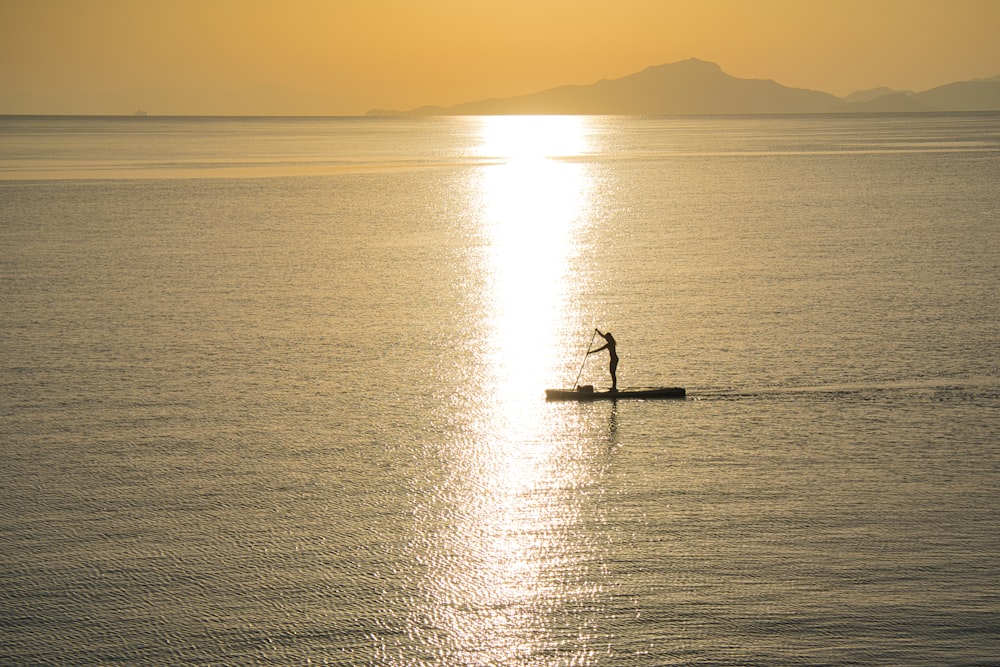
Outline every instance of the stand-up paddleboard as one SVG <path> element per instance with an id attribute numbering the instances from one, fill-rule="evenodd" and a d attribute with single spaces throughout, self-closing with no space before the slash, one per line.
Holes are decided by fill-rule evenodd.
<path id="1" fill-rule="evenodd" d="M 546 400 L 561 400 L 584 401 L 632 399 L 684 399 L 686 395 L 686 389 L 679 387 L 642 388 L 632 388 L 615 391 L 595 391 L 592 385 L 586 385 L 571 389 L 545 389 Z"/>
<path id="2" fill-rule="evenodd" d="M 616 341 L 610 332 L 602 332 L 595 327 L 572 389 L 546 389 L 546 400 L 579 401 L 634 399 L 682 399 L 686 397 L 686 389 L 678 387 L 672 387 L 615 389 L 603 391 L 595 391 L 593 385 L 578 385 L 581 374 L 589 354 L 607 349 L 611 356 L 610 371 L 613 384 L 617 384 L 616 371 L 618 360 L 616 352 Z M 601 336 L 607 341 L 603 347 L 593 349 L 593 343 L 597 335 Z"/>

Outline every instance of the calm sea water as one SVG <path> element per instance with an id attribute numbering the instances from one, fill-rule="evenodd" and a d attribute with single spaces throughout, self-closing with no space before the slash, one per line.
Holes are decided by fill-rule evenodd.
<path id="1" fill-rule="evenodd" d="M 1000 114 L 706 118 L 197 119 L 1 118 L 0 123 L 0 660 L 3 664 L 401 665 L 988 665 L 1000 658 Z M 583 357 L 596 325 L 619 339 L 621 386 L 685 386 L 688 400 L 574 404 L 544 402 L 545 387 L 608 383 L 606 353 Z"/>

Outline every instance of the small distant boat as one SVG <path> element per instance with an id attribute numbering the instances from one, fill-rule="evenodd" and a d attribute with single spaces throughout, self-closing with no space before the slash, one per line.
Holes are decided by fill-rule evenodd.
<path id="1" fill-rule="evenodd" d="M 596 391 L 592 385 L 586 385 L 571 389 L 545 389 L 546 400 L 553 401 L 559 400 L 584 401 L 632 399 L 684 399 L 686 395 L 686 389 L 679 387 L 637 388 L 621 389 L 617 391 Z"/>
<path id="2" fill-rule="evenodd" d="M 148 115 L 148 112 L 144 110 L 138 110 L 133 113 L 133 116 L 140 117 L 144 117 Z"/>

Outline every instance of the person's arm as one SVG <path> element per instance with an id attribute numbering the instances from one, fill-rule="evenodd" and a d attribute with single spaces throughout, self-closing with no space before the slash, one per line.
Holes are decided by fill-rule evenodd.
<path id="1" fill-rule="evenodd" d="M 587 353 L 588 355 L 594 353 L 602 351 L 606 349 L 607 349 L 608 345 L 606 344 L 596 349 L 590 350 Z"/>

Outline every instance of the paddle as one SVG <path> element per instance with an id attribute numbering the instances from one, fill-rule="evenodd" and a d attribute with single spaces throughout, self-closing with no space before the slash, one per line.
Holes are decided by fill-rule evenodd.
<path id="1" fill-rule="evenodd" d="M 584 356 L 580 369 L 574 383 L 574 390 L 578 390 L 578 383 L 584 367 L 588 356 L 592 347 L 593 341 L 597 334 L 597 330 L 595 327 L 592 337 L 587 346 L 587 351 Z"/>

